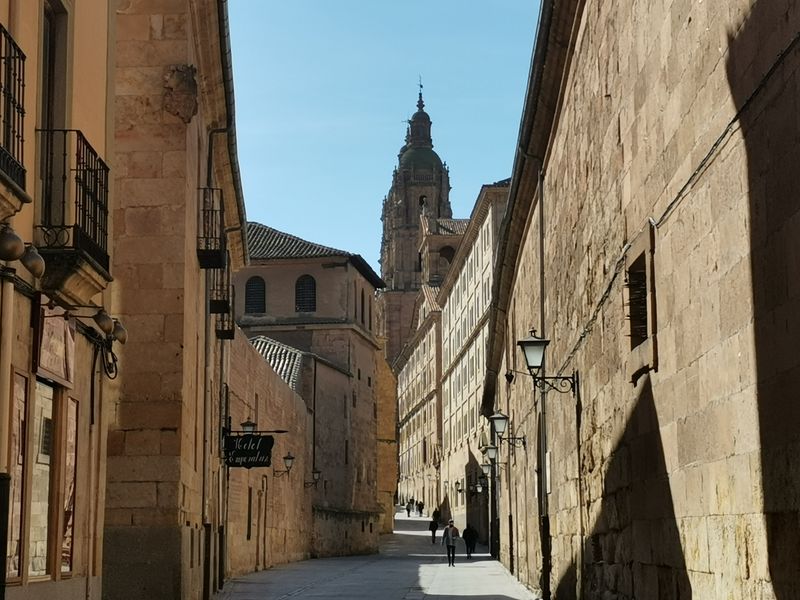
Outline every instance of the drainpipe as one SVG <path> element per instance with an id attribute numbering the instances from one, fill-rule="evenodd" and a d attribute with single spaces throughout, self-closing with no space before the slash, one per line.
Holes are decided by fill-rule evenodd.
<path id="1" fill-rule="evenodd" d="M 552 547 L 549 514 L 548 483 L 549 479 L 547 417 L 547 391 L 541 390 L 541 425 L 539 449 L 542 475 L 540 501 L 540 534 L 542 554 L 542 572 L 541 579 L 543 600 L 550 600 L 551 596 L 550 584 Z M 546 294 L 544 270 L 545 266 L 544 191 L 543 187 L 544 181 L 543 166 L 540 161 L 538 178 L 539 200 L 539 234 L 540 272 L 540 337 L 546 337 L 546 322 L 545 299 Z M 542 378 L 546 373 L 546 366 L 543 360 L 541 368 Z"/>

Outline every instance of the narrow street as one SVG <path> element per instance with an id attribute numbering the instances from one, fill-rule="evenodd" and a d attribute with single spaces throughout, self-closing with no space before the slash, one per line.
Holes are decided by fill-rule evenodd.
<path id="1" fill-rule="evenodd" d="M 395 534 L 383 536 L 379 555 L 311 560 L 285 565 L 232 580 L 226 583 L 223 591 L 216 596 L 216 600 L 248 600 L 317 599 L 443 600 L 468 597 L 473 600 L 533 600 L 537 597 L 511 576 L 501 564 L 490 557 L 487 548 L 479 545 L 476 553 L 469 561 L 466 557 L 462 540 L 458 547 L 455 568 L 448 568 L 445 553 L 438 534 L 435 545 L 431 543 L 427 517 L 407 517 L 404 511 L 396 513 Z"/>

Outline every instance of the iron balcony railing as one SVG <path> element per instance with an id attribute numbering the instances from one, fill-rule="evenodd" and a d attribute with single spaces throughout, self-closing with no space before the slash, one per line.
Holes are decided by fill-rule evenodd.
<path id="1" fill-rule="evenodd" d="M 22 164 L 23 158 L 23 124 L 24 120 L 25 56 L 7 30 L 0 25 L 0 169 L 17 185 L 24 190 L 26 185 L 26 171 Z"/>
<path id="2" fill-rule="evenodd" d="M 215 329 L 216 337 L 221 340 L 233 340 L 235 336 L 234 303 L 235 291 L 231 285 L 230 289 L 229 304 L 229 311 L 217 315 Z"/>
<path id="3" fill-rule="evenodd" d="M 102 269 L 109 271 L 109 261 L 107 245 L 108 223 L 109 168 L 79 130 L 54 129 L 49 130 L 39 130 L 42 166 L 42 205 L 41 224 L 36 227 L 40 233 L 39 247 L 50 250 L 61 249 L 78 250 L 96 262 Z"/>
<path id="4" fill-rule="evenodd" d="M 221 188 L 200 188 L 199 206 L 199 217 L 197 243 L 197 253 L 199 265 L 203 269 L 220 269 L 226 267 L 226 253 L 225 238 L 223 228 L 223 198 Z"/>
<path id="5" fill-rule="evenodd" d="M 230 271 L 227 267 L 222 269 L 214 269 L 210 270 L 209 308 L 209 312 L 213 314 L 221 314 L 230 312 L 231 308 L 231 290 Z"/>

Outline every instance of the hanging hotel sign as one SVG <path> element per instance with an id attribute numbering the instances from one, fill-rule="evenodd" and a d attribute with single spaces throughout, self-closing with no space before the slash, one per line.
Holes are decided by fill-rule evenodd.
<path id="1" fill-rule="evenodd" d="M 33 370 L 39 375 L 71 388 L 73 384 L 75 352 L 75 324 L 73 319 L 65 317 L 65 311 L 51 308 L 44 303 L 45 297 L 41 297 L 39 306 L 33 310 L 32 321 L 36 343 L 32 354 Z"/>
<path id="2" fill-rule="evenodd" d="M 253 433 L 255 434 L 229 434 L 224 437 L 225 462 L 230 467 L 242 467 L 246 468 L 271 466 L 271 454 L 274 443 L 274 436 Z"/>

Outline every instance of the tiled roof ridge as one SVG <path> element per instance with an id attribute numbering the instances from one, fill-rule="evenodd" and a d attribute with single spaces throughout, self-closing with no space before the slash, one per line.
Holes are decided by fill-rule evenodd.
<path id="1" fill-rule="evenodd" d="M 247 221 L 247 227 L 248 241 L 250 245 L 250 258 L 294 258 L 318 256 L 340 256 L 353 257 L 353 253 L 331 247 L 318 244 L 254 221 Z"/>

